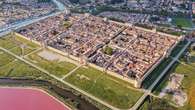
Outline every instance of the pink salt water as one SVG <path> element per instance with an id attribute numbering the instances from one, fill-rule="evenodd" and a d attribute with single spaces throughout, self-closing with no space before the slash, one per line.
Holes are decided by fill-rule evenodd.
<path id="1" fill-rule="evenodd" d="M 45 92 L 41 90 L 37 89 L 23 88 L 0 88 L 0 110 L 70 110 L 70 109 L 53 97 L 49 95 Z"/>

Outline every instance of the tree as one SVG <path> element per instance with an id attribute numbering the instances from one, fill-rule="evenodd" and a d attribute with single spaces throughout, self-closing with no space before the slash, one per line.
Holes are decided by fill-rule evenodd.
<path id="1" fill-rule="evenodd" d="M 123 0 L 111 0 L 111 4 L 121 3 L 125 1 Z"/>
<path id="2" fill-rule="evenodd" d="M 38 0 L 38 3 L 49 2 L 51 2 L 51 0 Z"/>
<path id="3" fill-rule="evenodd" d="M 113 53 L 113 49 L 111 47 L 107 46 L 103 49 L 103 51 L 104 53 L 110 55 L 114 54 Z"/>
<path id="4" fill-rule="evenodd" d="M 182 29 L 182 25 L 178 24 L 177 27 L 180 29 Z"/>
<path id="5" fill-rule="evenodd" d="M 138 4 L 140 4 L 140 0 L 136 0 Z"/>
<path id="6" fill-rule="evenodd" d="M 151 103 L 150 102 L 151 107 L 150 105 L 151 109 L 152 110 L 176 110 L 176 108 L 175 108 L 168 103 L 167 100 L 161 99 L 153 99 Z"/>

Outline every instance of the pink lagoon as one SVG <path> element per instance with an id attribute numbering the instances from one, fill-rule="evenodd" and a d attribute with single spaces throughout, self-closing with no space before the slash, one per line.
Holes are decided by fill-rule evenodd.
<path id="1" fill-rule="evenodd" d="M 40 89 L 31 88 L 27 88 L 7 87 L 3 87 L 1 88 L 0 89 L 0 110 L 71 110 L 67 106 L 62 103 L 55 98 L 51 96 L 44 91 Z"/>

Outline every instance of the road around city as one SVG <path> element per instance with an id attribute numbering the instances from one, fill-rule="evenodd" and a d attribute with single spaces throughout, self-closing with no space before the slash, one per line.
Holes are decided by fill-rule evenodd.
<path id="1" fill-rule="evenodd" d="M 128 110 L 138 110 L 141 105 L 144 101 L 152 92 L 152 91 L 159 82 L 167 72 L 172 66 L 177 60 L 178 62 L 178 60 L 183 53 L 189 45 L 190 45 L 191 41 L 188 41 L 188 42 L 177 55 L 178 56 L 175 56 L 171 62 L 167 66 L 157 78 L 154 82 L 148 89 L 144 94 L 137 102 L 131 109 Z"/>
<path id="2" fill-rule="evenodd" d="M 31 24 L 47 18 L 50 17 L 55 16 L 62 13 L 63 12 L 66 14 L 70 13 L 69 12 L 69 10 L 60 2 L 56 0 L 52 0 L 55 5 L 57 6 L 59 11 L 58 11 L 54 13 L 48 14 L 48 15 L 37 18 L 34 18 L 25 20 L 22 22 L 11 25 L 5 26 L 4 28 L 0 28 L 0 37 L 5 35 L 13 31 L 14 30 L 16 30 L 20 28 Z"/>

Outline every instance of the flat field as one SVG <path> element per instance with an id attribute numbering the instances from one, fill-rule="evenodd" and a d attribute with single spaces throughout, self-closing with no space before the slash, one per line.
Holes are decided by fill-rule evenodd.
<path id="1" fill-rule="evenodd" d="M 71 75 L 65 79 L 68 82 L 89 93 L 105 101 L 114 106 L 122 109 L 126 109 L 131 107 L 132 105 L 136 103 L 136 102 L 143 93 L 130 86 L 130 85 L 123 81 L 112 77 L 103 72 L 102 72 L 90 67 L 82 67 L 77 70 Z"/>
<path id="2" fill-rule="evenodd" d="M 25 39 L 18 37 L 19 36 L 8 34 L 10 35 L 8 35 L 4 37 L 0 38 L 0 46 L 6 49 L 7 49 L 12 52 L 16 54 L 17 55 L 21 56 L 22 55 L 26 55 L 38 49 L 39 48 L 40 48 L 39 46 L 34 43 L 31 42 Z"/>
<path id="3" fill-rule="evenodd" d="M 76 65 L 67 61 L 66 61 L 65 57 L 63 60 L 62 56 L 56 53 L 52 52 L 53 54 L 54 55 L 45 54 L 48 56 L 42 56 L 41 57 L 40 52 L 48 51 L 48 53 L 52 53 L 51 52 L 50 50 L 41 50 L 28 56 L 25 58 L 28 60 L 42 68 L 46 70 L 52 74 L 56 75 L 57 77 L 61 78 L 65 75 L 70 72 L 75 68 L 76 68 Z M 55 57 L 55 56 L 60 58 L 52 58 L 50 57 Z M 49 60 L 50 59 L 52 60 Z"/>
<path id="4" fill-rule="evenodd" d="M 42 76 L 44 74 L 40 74 L 42 73 L 38 70 L 37 70 L 34 68 L 18 60 L 2 51 L 0 51 L 1 55 L 0 53 L 1 57 L 3 56 L 2 60 L 1 58 L 0 61 L 0 77 L 14 77 L 29 78 L 38 78 Z"/>
<path id="5" fill-rule="evenodd" d="M 178 26 L 185 27 L 189 28 L 192 27 L 192 21 L 190 19 L 186 18 L 174 18 L 173 21 L 173 23 L 177 25 Z"/>

